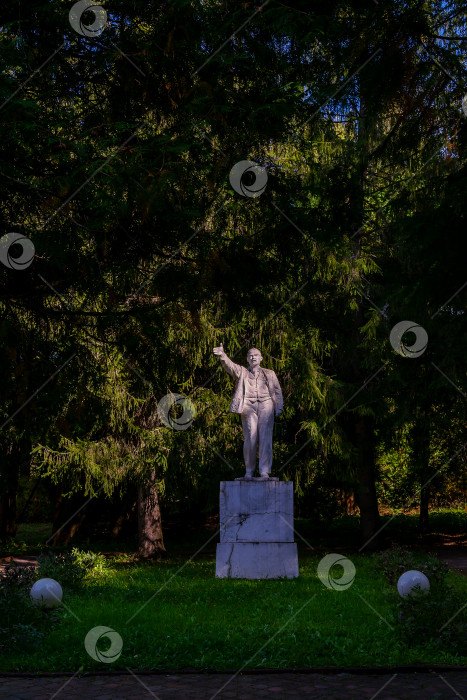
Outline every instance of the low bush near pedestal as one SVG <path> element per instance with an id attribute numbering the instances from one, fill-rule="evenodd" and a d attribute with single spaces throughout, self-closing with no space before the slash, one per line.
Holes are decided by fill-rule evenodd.
<path id="1" fill-rule="evenodd" d="M 410 647 L 422 649 L 429 647 L 463 655 L 467 655 L 467 620 L 464 611 L 465 593 L 454 586 L 453 579 L 459 585 L 459 578 L 450 572 L 449 568 L 434 555 L 419 552 L 415 553 L 402 546 L 395 546 L 376 556 L 377 568 L 383 572 L 392 589 L 393 604 L 398 610 L 398 619 L 397 628 L 399 639 Z M 415 568 L 421 571 L 429 579 L 430 587 L 429 592 L 417 591 L 402 599 L 397 593 L 396 587 L 397 581 L 401 574 Z"/>

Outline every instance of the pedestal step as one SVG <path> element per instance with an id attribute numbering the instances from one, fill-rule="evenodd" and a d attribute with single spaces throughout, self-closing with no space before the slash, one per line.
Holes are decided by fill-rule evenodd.
<path id="1" fill-rule="evenodd" d="M 246 543 L 234 542 L 217 543 L 216 562 L 216 578 L 275 579 L 283 577 L 290 578 L 299 577 L 297 546 L 294 542 L 250 542 Z"/>

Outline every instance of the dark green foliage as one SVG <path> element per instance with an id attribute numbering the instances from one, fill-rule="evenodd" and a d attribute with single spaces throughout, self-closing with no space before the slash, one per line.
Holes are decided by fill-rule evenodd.
<path id="1" fill-rule="evenodd" d="M 465 655 L 467 651 L 467 616 L 465 612 L 465 595 L 454 586 L 447 566 L 434 555 L 412 551 L 405 547 L 396 545 L 376 556 L 377 567 L 385 576 L 392 589 L 391 599 L 398 610 L 397 632 L 400 640 L 412 647 L 438 649 L 455 654 Z M 397 592 L 396 585 L 401 575 L 408 570 L 418 570 L 426 575 L 430 583 L 430 592 L 423 592 L 417 586 L 411 595 L 403 598 Z"/>
<path id="2" fill-rule="evenodd" d="M 24 591 L 32 586 L 38 577 L 36 567 L 32 566 L 19 566 L 14 563 L 5 564 L 5 570 L 1 577 L 1 582 L 11 590 L 17 590 Z"/>
<path id="3" fill-rule="evenodd" d="M 414 449 L 401 496 L 411 493 L 446 463 L 457 477 L 461 458 L 448 462 L 459 446 L 466 414 L 463 398 L 431 363 L 435 362 L 458 388 L 465 382 L 465 290 L 435 317 L 436 312 L 464 283 L 463 245 L 465 191 L 465 121 L 460 110 L 466 71 L 458 41 L 437 39 L 440 31 L 463 38 L 466 19 L 457 2 L 354 2 L 284 5 L 273 0 L 259 9 L 248 3 L 115 1 L 108 5 L 109 23 L 98 42 L 77 35 L 68 24 L 69 2 L 25 3 L 11 0 L 2 21 L 0 55 L 8 68 L 0 79 L 2 141 L 0 145 L 1 233 L 19 229 L 34 240 L 37 255 L 32 266 L 20 273 L 0 265 L 0 358 L 4 373 L 0 393 L 1 421 L 16 416 L 0 433 L 0 495 L 7 503 L 11 522 L 0 526 L 0 538 L 14 535 L 14 494 L 33 473 L 55 481 L 62 494 L 124 491 L 126 480 L 144 481 L 154 469 L 161 500 L 174 505 L 189 495 L 197 511 L 214 511 L 218 500 L 214 481 L 242 473 L 240 427 L 227 410 L 231 381 L 217 371 L 211 348 L 222 340 L 228 353 L 242 362 L 249 343 L 261 346 L 265 364 L 276 371 L 286 390 L 286 408 L 277 426 L 275 473 L 293 480 L 304 503 L 322 493 L 321 485 L 354 491 L 370 533 L 378 530 L 375 458 L 380 443 L 391 454 L 398 429 L 410 423 L 426 431 L 406 437 L 427 450 Z M 174 435 L 157 420 L 156 404 L 169 391 L 191 394 L 198 414 L 191 430 Z M 396 355 L 387 341 L 391 326 L 406 317 L 427 327 L 430 349 L 415 362 Z M 232 191 L 227 178 L 233 163 L 248 158 L 266 166 L 269 186 L 259 200 L 249 200 Z M 399 507 L 400 500 L 383 477 L 381 493 Z M 34 393 L 71 357 L 70 363 L 39 393 Z M 430 484 L 441 492 L 445 471 Z M 33 74 L 63 42 L 59 54 Z M 390 458 L 389 479 L 400 476 Z"/>
<path id="4" fill-rule="evenodd" d="M 414 591 L 412 595 L 398 601 L 399 618 L 398 623 L 398 632 L 401 639 L 410 646 L 426 648 L 431 647 L 463 656 L 467 655 L 467 616 L 465 612 L 465 595 L 455 590 L 448 584 L 442 584 L 435 582 L 431 585 L 429 593 Z"/>
<path id="5" fill-rule="evenodd" d="M 400 545 L 393 545 L 392 547 L 382 552 L 376 557 L 377 567 L 385 576 L 391 586 L 396 585 L 399 578 L 405 571 L 412 570 L 419 570 L 427 576 L 431 584 L 435 584 L 442 587 L 445 583 L 446 577 L 449 571 L 447 565 L 439 559 L 436 555 L 419 552 L 416 553 L 407 547 Z"/>
<path id="6" fill-rule="evenodd" d="M 38 559 L 39 563 L 38 578 L 52 578 L 58 581 L 64 590 L 81 588 L 87 578 L 100 575 L 107 569 L 107 562 L 104 556 L 98 553 L 87 551 L 81 551 L 75 547 L 69 552 L 57 554 L 51 551 L 45 554 L 40 555 Z"/>
<path id="7" fill-rule="evenodd" d="M 0 654 L 16 649 L 31 651 L 42 643 L 46 633 L 50 631 L 58 621 L 60 615 L 55 611 L 49 611 L 41 610 L 32 603 L 29 593 L 31 588 L 37 577 L 37 572 L 34 567 L 19 567 L 15 565 L 8 564 L 4 573 L 0 577 Z"/>
<path id="8" fill-rule="evenodd" d="M 42 609 L 34 604 L 30 597 L 30 590 L 34 582 L 42 578 L 53 578 L 59 582 L 66 598 L 72 591 L 82 590 L 86 582 L 91 584 L 94 579 L 103 580 L 109 564 L 103 555 L 74 548 L 68 553 L 55 554 L 51 552 L 38 556 L 39 567 L 23 567 L 8 563 L 4 572 L 0 577 L 0 650 L 12 652 L 16 649 L 22 649 L 30 651 L 42 644 L 47 634 L 56 627 L 62 617 L 64 611 L 62 605 L 52 609 Z"/>

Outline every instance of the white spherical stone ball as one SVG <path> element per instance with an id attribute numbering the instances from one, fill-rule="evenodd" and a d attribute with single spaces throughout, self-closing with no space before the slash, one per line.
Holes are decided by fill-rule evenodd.
<path id="1" fill-rule="evenodd" d="M 424 593 L 428 593 L 430 586 L 430 582 L 426 575 L 419 571 L 415 570 L 411 570 L 402 574 L 399 579 L 397 585 L 397 589 L 401 597 L 406 597 L 412 594 L 413 589 L 417 586 L 420 586 L 420 588 Z"/>
<path id="2" fill-rule="evenodd" d="M 60 585 L 56 580 L 49 578 L 43 578 L 35 582 L 30 591 L 30 596 L 33 602 L 38 606 L 48 608 L 56 607 L 60 605 L 63 595 L 62 587 Z"/>

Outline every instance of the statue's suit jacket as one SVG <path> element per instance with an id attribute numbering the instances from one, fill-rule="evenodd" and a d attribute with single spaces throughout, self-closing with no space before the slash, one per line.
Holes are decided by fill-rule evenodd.
<path id="1" fill-rule="evenodd" d="M 248 369 L 233 362 L 225 354 L 219 357 L 223 368 L 232 376 L 238 380 L 230 408 L 231 412 L 239 413 L 243 412 L 246 384 L 248 377 Z M 265 368 L 261 368 L 264 372 L 269 392 L 274 404 L 274 408 L 276 416 L 283 410 L 283 398 L 280 384 L 274 371 Z"/>

